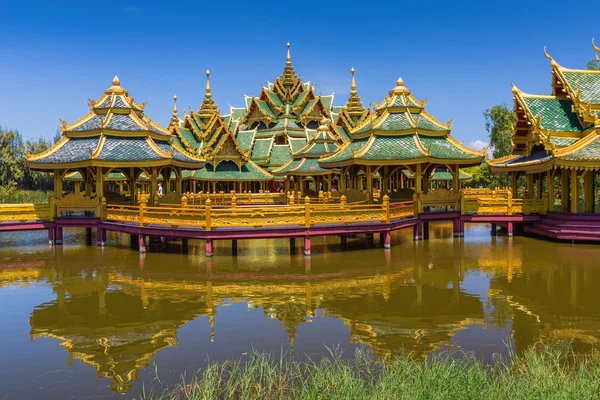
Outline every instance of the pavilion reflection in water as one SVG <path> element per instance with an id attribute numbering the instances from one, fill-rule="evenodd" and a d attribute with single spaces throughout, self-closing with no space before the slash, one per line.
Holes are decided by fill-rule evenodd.
<path id="1" fill-rule="evenodd" d="M 30 319 L 32 339 L 54 337 L 70 354 L 69 361 L 78 359 L 94 367 L 99 374 L 112 380 L 111 388 L 124 393 L 137 378 L 140 369 L 147 368 L 159 350 L 178 345 L 177 332 L 186 322 L 208 315 L 212 335 L 218 332 L 218 307 L 224 303 L 245 302 L 248 306 L 262 309 L 266 318 L 276 318 L 288 334 L 292 352 L 298 326 L 318 314 L 341 319 L 350 330 L 351 341 L 370 345 L 376 355 L 388 355 L 403 349 L 412 350 L 419 354 L 450 346 L 457 331 L 474 324 L 499 327 L 512 326 L 516 349 L 520 350 L 537 341 L 550 342 L 573 336 L 579 349 L 586 350 L 595 345 L 600 338 L 594 316 L 600 314 L 593 296 L 593 286 L 600 278 L 594 270 L 573 264 L 583 249 L 551 245 L 534 255 L 511 241 L 476 246 L 475 251 L 465 251 L 462 242 L 434 241 L 421 251 L 407 253 L 400 259 L 388 259 L 375 270 L 368 268 L 321 272 L 314 264 L 310 273 L 295 270 L 271 276 L 270 266 L 258 271 L 241 264 L 221 274 L 218 262 L 210 272 L 190 270 L 189 266 L 168 271 L 149 256 L 143 268 L 103 269 L 76 267 L 62 261 L 69 259 L 86 259 L 87 248 L 67 249 L 60 260 L 47 260 L 45 268 L 12 269 L 0 273 L 0 285 L 50 282 L 57 299 L 39 305 L 33 311 Z M 462 287 L 465 277 L 475 270 L 490 277 L 486 300 L 466 292 Z"/>

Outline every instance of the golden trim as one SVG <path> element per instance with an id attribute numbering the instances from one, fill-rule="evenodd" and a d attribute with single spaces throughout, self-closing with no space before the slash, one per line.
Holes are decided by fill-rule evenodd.
<path id="1" fill-rule="evenodd" d="M 26 153 L 26 160 L 27 162 L 31 161 L 35 161 L 49 156 L 53 154 L 61 148 L 67 143 L 69 139 L 68 137 L 63 135 L 53 146 L 46 150 L 40 153 L 34 154 L 29 154 L 29 156 L 28 157 Z"/>

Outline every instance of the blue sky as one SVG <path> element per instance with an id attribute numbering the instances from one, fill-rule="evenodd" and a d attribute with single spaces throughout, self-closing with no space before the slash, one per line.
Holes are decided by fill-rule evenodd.
<path id="1" fill-rule="evenodd" d="M 344 104 L 349 94 L 350 68 L 355 67 L 358 90 L 364 104 L 381 101 L 400 75 L 418 99 L 427 98 L 427 110 L 441 121 L 453 120 L 453 136 L 466 144 L 487 139 L 482 113 L 487 107 L 504 102 L 512 106 L 511 82 L 530 93 L 550 93 L 550 64 L 543 54 L 543 46 L 563 66 L 581 69 L 594 55 L 590 43 L 593 36 L 600 36 L 581 7 L 572 7 L 563 2 L 492 1 L 484 2 L 286 2 L 255 1 L 235 2 L 173 1 L 169 2 L 133 1 L 110 2 L 54 1 L 5 1 L 0 6 L 0 124 L 18 130 L 26 137 L 53 137 L 60 118 L 72 123 L 87 111 L 87 98 L 97 99 L 110 84 L 115 73 L 138 102 L 148 102 L 146 113 L 165 126 L 172 114 L 172 95 L 177 94 L 179 107 L 198 109 L 203 97 L 206 69 L 210 69 L 214 98 L 223 113 L 230 105 L 243 106 L 243 94 L 259 94 L 262 84 L 280 74 L 285 64 L 286 42 L 291 42 L 293 66 L 303 79 L 312 81 L 323 94 L 336 93 L 335 104 Z"/>

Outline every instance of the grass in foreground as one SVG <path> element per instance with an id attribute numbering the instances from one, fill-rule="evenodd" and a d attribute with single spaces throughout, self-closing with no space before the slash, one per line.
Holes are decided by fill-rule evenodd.
<path id="1" fill-rule="evenodd" d="M 461 399 L 591 399 L 600 398 L 600 358 L 595 354 L 581 356 L 564 349 L 530 349 L 521 356 L 511 356 L 510 360 L 497 359 L 492 365 L 485 365 L 469 353 L 436 355 L 422 361 L 405 354 L 378 362 L 364 351 L 357 351 L 353 359 L 344 360 L 339 352 L 331 352 L 331 357 L 317 362 L 292 362 L 266 354 L 252 354 L 248 360 L 222 363 L 212 363 L 189 378 L 184 375 L 180 385 L 165 393 L 157 395 L 144 393 L 142 399 L 180 400 L 239 399 Z"/>

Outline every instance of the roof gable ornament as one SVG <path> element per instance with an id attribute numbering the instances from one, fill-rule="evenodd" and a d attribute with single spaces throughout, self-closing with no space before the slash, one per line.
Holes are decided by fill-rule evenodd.
<path id="1" fill-rule="evenodd" d="M 173 99 L 174 100 L 173 113 L 171 119 L 169 123 L 168 128 L 174 127 L 178 127 L 180 123 L 180 119 L 178 114 L 177 103 L 176 105 L 177 98 L 176 94 L 175 96 L 174 94 Z"/>
<path id="2" fill-rule="evenodd" d="M 594 51 L 596 52 L 595 57 L 596 61 L 600 62 L 600 57 L 598 56 L 598 52 L 600 52 L 600 48 L 597 47 L 594 42 L 594 38 L 592 38 L 592 46 Z"/>

